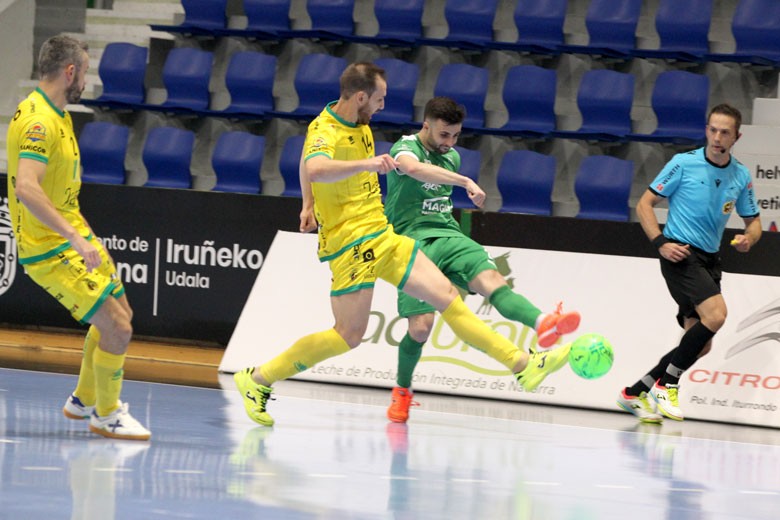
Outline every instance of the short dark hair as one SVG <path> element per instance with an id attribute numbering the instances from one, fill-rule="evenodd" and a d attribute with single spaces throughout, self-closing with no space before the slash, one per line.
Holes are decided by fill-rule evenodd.
<path id="1" fill-rule="evenodd" d="M 426 104 L 424 110 L 424 119 L 440 119 L 449 125 L 462 123 L 466 116 L 466 110 L 464 106 L 459 104 L 449 97 L 440 96 L 430 99 Z"/>
<path id="2" fill-rule="evenodd" d="M 710 120 L 713 114 L 720 114 L 732 117 L 735 120 L 736 132 L 739 133 L 740 128 L 742 120 L 742 116 L 740 111 L 736 108 L 729 104 L 725 103 L 721 103 L 713 107 L 710 111 L 708 115 L 707 121 L 708 125 Z"/>
<path id="3" fill-rule="evenodd" d="M 340 96 L 346 99 L 358 92 L 363 91 L 369 96 L 373 94 L 377 86 L 377 78 L 385 79 L 385 70 L 377 65 L 367 62 L 358 62 L 349 65 L 344 71 L 340 78 Z"/>
<path id="4" fill-rule="evenodd" d="M 52 79 L 64 68 L 72 63 L 79 71 L 84 64 L 84 59 L 83 54 L 88 51 L 88 43 L 65 35 L 59 35 L 47 39 L 42 45 L 39 52 L 38 61 L 38 72 L 40 79 Z"/>

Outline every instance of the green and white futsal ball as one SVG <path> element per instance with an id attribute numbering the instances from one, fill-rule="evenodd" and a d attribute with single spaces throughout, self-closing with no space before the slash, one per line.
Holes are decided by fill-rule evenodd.
<path id="1" fill-rule="evenodd" d="M 576 339 L 572 344 L 569 356 L 569 363 L 573 371 L 579 376 L 586 379 L 595 379 L 601 377 L 611 369 L 614 359 L 614 355 L 612 346 L 606 338 L 599 334 L 592 333 L 583 335 Z"/>

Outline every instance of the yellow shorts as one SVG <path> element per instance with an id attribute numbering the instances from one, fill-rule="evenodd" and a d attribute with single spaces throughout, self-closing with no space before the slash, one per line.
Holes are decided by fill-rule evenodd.
<path id="1" fill-rule="evenodd" d="M 384 280 L 399 288 L 403 288 L 410 274 L 419 246 L 413 239 L 395 233 L 390 226 L 386 231 L 376 237 L 356 245 L 328 262 L 332 273 L 331 297 L 373 287 L 377 278 Z"/>
<path id="2" fill-rule="evenodd" d="M 82 257 L 71 247 L 50 258 L 24 266 L 26 273 L 71 313 L 74 319 L 83 324 L 87 323 L 102 304 L 110 295 L 117 298 L 124 294 L 124 288 L 117 274 L 115 266 L 103 247 L 94 237 L 91 242 L 98 248 L 102 261 L 97 268 L 88 273 L 83 263 Z"/>

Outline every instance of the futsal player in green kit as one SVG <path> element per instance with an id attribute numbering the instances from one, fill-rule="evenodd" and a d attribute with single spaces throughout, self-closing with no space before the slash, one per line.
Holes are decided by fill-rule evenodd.
<path id="1" fill-rule="evenodd" d="M 486 297 L 502 316 L 536 330 L 538 347 L 547 348 L 553 345 L 561 335 L 573 332 L 580 325 L 580 315 L 576 312 L 562 313 L 560 303 L 554 312 L 545 314 L 527 299 L 511 289 L 484 248 L 463 233 L 452 215 L 452 186 L 465 189 L 476 206 L 481 207 L 485 199 L 485 192 L 468 177 L 459 174 L 460 156 L 454 147 L 460 135 L 466 109 L 448 97 L 435 97 L 425 105 L 423 127 L 417 134 L 404 136 L 392 146 L 390 154 L 400 166 L 387 174 L 388 192 L 385 203 L 385 212 L 396 232 L 415 238 L 422 250 L 456 286 Z M 386 414 L 392 422 L 407 422 L 413 395 L 411 384 L 414 370 L 420 358 L 422 347 L 432 330 L 435 308 L 400 291 L 397 302 L 399 315 L 408 319 L 408 331 L 400 343 L 396 386 L 392 392 L 392 402 Z"/>

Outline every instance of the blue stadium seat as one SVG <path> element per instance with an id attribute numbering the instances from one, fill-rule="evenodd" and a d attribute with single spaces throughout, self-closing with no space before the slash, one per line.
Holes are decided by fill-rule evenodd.
<path id="1" fill-rule="evenodd" d="M 563 30 L 567 9 L 567 0 L 518 0 L 514 13 L 514 19 L 518 32 L 518 39 L 514 42 L 495 42 L 490 46 L 500 49 L 531 52 L 537 54 L 557 54 L 559 46 L 564 44 L 564 35 Z"/>
<path id="2" fill-rule="evenodd" d="M 556 129 L 556 116 L 554 110 L 556 91 L 557 75 L 555 69 L 548 69 L 532 65 L 518 65 L 509 69 L 503 87 L 503 100 L 509 114 L 508 121 L 499 129 L 486 128 L 485 133 L 501 135 L 514 135 L 522 137 L 540 137 L 548 135 Z"/>
<path id="3" fill-rule="evenodd" d="M 690 0 L 683 2 L 676 0 L 660 0 L 655 19 L 655 26 L 660 38 L 660 45 L 658 49 L 636 49 L 631 53 L 636 57 L 666 59 L 693 62 L 702 62 L 709 49 L 709 42 L 708 37 L 713 9 L 712 0 Z"/>
<path id="4" fill-rule="evenodd" d="M 201 29 L 207 31 L 212 31 L 225 28 L 227 19 L 226 14 L 227 0 L 181 0 L 185 15 L 185 19 L 181 25 L 182 29 Z"/>
<path id="5" fill-rule="evenodd" d="M 384 109 L 372 117 L 372 124 L 381 125 L 391 125 L 408 126 L 414 123 L 414 100 L 420 73 L 419 68 L 417 64 L 394 58 L 382 58 L 374 61 L 375 64 L 385 69 L 388 81 L 391 85 L 386 96 Z"/>
<path id="6" fill-rule="evenodd" d="M 354 36 L 354 28 L 353 13 L 355 0 L 306 0 L 306 8 L 311 21 L 312 29 L 293 29 L 280 33 L 283 38 L 314 38 L 346 40 Z"/>
<path id="7" fill-rule="evenodd" d="M 86 182 L 109 184 L 125 184 L 125 173 L 124 162 L 128 144 L 129 132 L 128 127 L 107 122 L 92 121 L 85 124 L 81 130 L 79 137 L 79 148 L 83 170 L 81 179 Z"/>
<path id="8" fill-rule="evenodd" d="M 455 149 L 459 152 L 461 159 L 461 167 L 458 173 L 472 179 L 473 181 L 478 182 L 479 174 L 481 166 L 481 153 L 476 150 L 471 150 L 456 146 Z M 469 199 L 465 189 L 458 187 L 453 187 L 452 196 L 453 207 L 463 209 L 475 209 L 476 207 L 473 202 Z"/>
<path id="9" fill-rule="evenodd" d="M 152 30 L 195 35 L 216 36 L 220 31 L 225 29 L 227 22 L 226 10 L 227 4 L 227 0 L 180 0 L 184 11 L 184 21 L 178 25 L 167 25 L 153 24 L 150 26 Z"/>
<path id="10" fill-rule="evenodd" d="M 290 20 L 289 15 L 291 0 L 243 0 L 244 13 L 247 18 L 247 26 L 245 31 L 266 33 L 270 35 L 278 35 L 290 30 Z"/>
<path id="11" fill-rule="evenodd" d="M 102 55 L 98 69 L 98 73 L 103 85 L 103 93 L 95 100 L 81 100 L 86 105 L 140 105 L 144 103 L 145 95 L 144 83 L 147 65 L 148 48 L 128 43 L 115 42 L 107 44 Z"/>
<path id="12" fill-rule="evenodd" d="M 576 196 L 580 204 L 580 209 L 576 217 L 603 220 L 628 221 L 630 217 L 630 210 L 628 203 L 633 177 L 633 162 L 609 156 L 597 155 L 585 157 L 582 161 L 576 174 L 574 187 Z"/>
<path id="13" fill-rule="evenodd" d="M 148 173 L 148 179 L 144 186 L 151 187 L 182 188 L 191 188 L 192 182 L 190 166 L 195 137 L 192 131 L 172 127 L 157 127 L 149 130 L 142 152 L 142 159 Z"/>
<path id="14" fill-rule="evenodd" d="M 212 156 L 212 165 L 217 177 L 217 182 L 213 191 L 248 193 L 256 194 L 261 192 L 260 173 L 265 147 L 265 138 L 242 131 L 229 131 L 221 134 L 216 143 Z"/>
<path id="15" fill-rule="evenodd" d="M 445 16 L 449 29 L 446 39 L 448 45 L 452 45 L 468 47 L 473 46 L 481 47 L 493 41 L 493 24 L 499 0 L 446 0 L 445 9 Z"/>
<path id="16" fill-rule="evenodd" d="M 299 99 L 299 104 L 297 108 L 289 112 L 276 111 L 272 114 L 278 117 L 300 119 L 308 119 L 319 114 L 327 103 L 338 99 L 340 95 L 339 78 L 348 64 L 344 58 L 337 57 L 326 54 L 315 53 L 305 55 L 298 65 L 294 80 L 294 87 Z"/>
<path id="17" fill-rule="evenodd" d="M 582 125 L 577 131 L 557 131 L 552 134 L 556 137 L 607 141 L 623 141 L 632 132 L 631 111 L 634 95 L 634 78 L 633 74 L 601 69 L 592 69 L 584 73 L 578 90 L 577 103 L 582 116 Z"/>
<path id="18" fill-rule="evenodd" d="M 173 48 L 167 56 L 163 68 L 162 77 L 167 93 L 166 101 L 161 105 L 166 108 L 196 110 L 194 111 L 208 110 L 210 97 L 208 88 L 212 69 L 213 53 L 192 48 Z"/>
<path id="19" fill-rule="evenodd" d="M 485 114 L 484 106 L 488 88 L 488 69 L 466 64 L 452 63 L 443 66 L 438 75 L 434 90 L 434 96 L 447 96 L 465 106 L 467 113 L 463 125 L 463 129 L 483 129 Z"/>
<path id="20" fill-rule="evenodd" d="M 658 120 L 657 130 L 649 134 L 632 134 L 628 136 L 630 140 L 650 142 L 662 142 L 680 144 L 703 144 L 705 140 L 705 131 L 707 110 L 709 97 L 709 79 L 707 75 L 681 71 L 673 70 L 660 73 L 654 85 L 651 101 L 652 108 Z"/>
<path id="21" fill-rule="evenodd" d="M 548 155 L 526 150 L 513 150 L 505 153 L 503 157 L 497 173 L 497 186 L 502 198 L 502 205 L 499 211 L 550 216 L 552 212 L 552 202 L 551 197 L 556 174 L 556 160 L 554 156 Z"/>
<path id="22" fill-rule="evenodd" d="M 231 97 L 231 103 L 223 112 L 233 114 L 261 115 L 274 110 L 273 88 L 276 70 L 277 58 L 272 55 L 251 51 L 241 51 L 236 53 L 231 57 L 226 73 L 225 83 Z"/>
<path id="23" fill-rule="evenodd" d="M 283 146 L 279 160 L 279 167 L 280 173 L 284 181 L 285 186 L 281 196 L 296 197 L 301 198 L 301 192 L 299 172 L 299 168 L 305 136 L 301 135 L 288 137 Z"/>
<path id="24" fill-rule="evenodd" d="M 622 58 L 629 58 L 631 52 L 635 49 L 636 41 L 635 35 L 641 10 L 642 0 L 591 0 L 586 15 L 585 22 L 589 37 L 589 43 L 585 45 L 563 45 L 559 47 L 560 52 L 591 54 Z"/>
<path id="25" fill-rule="evenodd" d="M 374 37 L 375 43 L 404 44 L 411 44 L 422 37 L 422 17 L 425 0 L 375 0 L 374 12 L 379 24 L 378 34 Z"/>
<path id="26" fill-rule="evenodd" d="M 733 15 L 731 27 L 736 43 L 736 51 L 732 53 L 708 54 L 705 58 L 712 61 L 747 63 L 776 67 L 780 66 L 780 12 L 780 3 L 776 0 L 740 0 Z"/>

